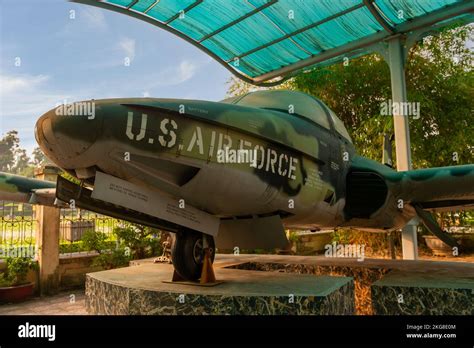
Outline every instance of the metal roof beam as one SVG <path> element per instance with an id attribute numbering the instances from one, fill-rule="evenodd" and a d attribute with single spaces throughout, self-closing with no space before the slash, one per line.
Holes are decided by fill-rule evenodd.
<path id="1" fill-rule="evenodd" d="M 129 9 L 135 5 L 137 3 L 138 3 L 139 0 L 134 0 L 125 8 Z"/>
<path id="2" fill-rule="evenodd" d="M 282 35 L 286 36 L 287 34 L 278 24 L 267 15 L 266 14 L 262 12 L 261 15 L 275 27 Z M 311 52 L 306 50 L 306 49 L 296 42 L 293 38 L 289 38 L 294 45 L 299 49 L 306 53 L 307 55 L 311 55 Z M 248 0 L 246 1 L 250 3 L 250 5 L 256 7 L 252 4 L 248 1 Z"/>
<path id="3" fill-rule="evenodd" d="M 474 11 L 474 1 L 470 0 L 467 0 L 436 10 L 427 15 L 413 19 L 413 20 L 405 22 L 396 26 L 395 28 L 397 33 L 403 33 L 415 30 L 420 28 L 425 27 L 431 26 L 435 24 L 461 15 L 470 13 L 472 16 Z"/>
<path id="4" fill-rule="evenodd" d="M 332 15 L 321 20 L 317 22 L 311 24 L 292 32 L 285 35 L 279 38 L 265 44 L 254 48 L 235 57 L 234 57 L 226 62 L 232 61 L 236 58 L 240 58 L 239 59 L 280 42 L 284 40 L 299 34 L 323 24 L 327 22 L 337 18 L 365 6 L 362 2 L 345 10 Z"/>
<path id="5" fill-rule="evenodd" d="M 144 9 L 146 10 L 142 12 L 145 14 L 146 14 L 157 5 L 160 1 L 161 0 L 157 0 L 146 9 Z"/>
<path id="6" fill-rule="evenodd" d="M 295 63 L 273 71 L 269 72 L 254 78 L 255 85 L 261 83 L 279 76 L 283 76 L 293 71 L 331 59 L 349 52 L 370 46 L 379 41 L 383 40 L 387 34 L 383 30 L 370 36 L 360 40 L 353 41 L 345 45 L 334 48 L 318 54 L 304 60 L 301 60 Z"/>
<path id="7" fill-rule="evenodd" d="M 203 0 L 196 0 L 195 2 L 184 9 L 180 11 L 176 14 L 164 22 L 167 24 L 167 25 L 178 18 L 179 18 L 180 14 L 188 12 L 188 11 L 197 6 L 203 2 Z"/>
<path id="8" fill-rule="evenodd" d="M 375 6 L 373 0 L 363 0 L 364 5 L 365 5 L 372 15 L 376 20 L 388 33 L 392 34 L 396 31 L 395 30 L 382 16 L 379 11 Z"/>

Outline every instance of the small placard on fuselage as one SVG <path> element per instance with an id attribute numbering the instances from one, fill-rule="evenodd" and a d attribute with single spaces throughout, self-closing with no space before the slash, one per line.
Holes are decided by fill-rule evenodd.
<path id="1" fill-rule="evenodd" d="M 178 200 L 146 189 L 126 181 L 104 173 L 96 172 L 94 189 L 91 196 L 93 198 L 131 209 L 169 221 L 213 236 L 217 236 L 219 230 L 220 220 L 214 216 L 198 209 L 187 204 L 183 208 Z"/>

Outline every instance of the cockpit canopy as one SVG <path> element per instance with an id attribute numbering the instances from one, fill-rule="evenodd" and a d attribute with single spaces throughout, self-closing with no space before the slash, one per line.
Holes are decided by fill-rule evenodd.
<path id="1" fill-rule="evenodd" d="M 235 97 L 229 98 L 222 101 L 226 103 L 272 110 L 293 114 L 306 118 L 319 125 L 327 129 L 331 129 L 329 117 L 331 117 L 333 123 L 336 131 L 350 142 L 352 142 L 350 137 L 343 123 L 324 103 L 310 95 L 299 91 L 281 90 L 264 90 L 249 93 Z"/>

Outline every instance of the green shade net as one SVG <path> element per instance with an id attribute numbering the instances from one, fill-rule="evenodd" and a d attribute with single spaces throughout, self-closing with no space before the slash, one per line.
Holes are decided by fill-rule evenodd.
<path id="1" fill-rule="evenodd" d="M 176 34 L 202 49 L 224 65 L 235 74 L 247 81 L 256 83 L 319 63 L 331 62 L 349 52 L 358 55 L 368 53 L 371 45 L 395 34 L 408 32 L 418 28 L 414 25 L 426 18 L 433 19 L 424 24 L 428 27 L 440 22 L 447 23 L 451 20 L 463 18 L 465 23 L 472 21 L 473 0 L 313 0 L 119 0 L 94 1 L 90 0 L 75 0 L 78 2 L 96 5 L 134 16 L 159 26 Z M 280 69 L 287 67 L 286 71 L 279 74 Z M 314 62 L 320 55 L 321 61 Z"/>

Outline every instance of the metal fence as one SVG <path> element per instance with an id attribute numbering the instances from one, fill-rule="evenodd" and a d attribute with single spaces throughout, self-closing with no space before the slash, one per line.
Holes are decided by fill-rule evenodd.
<path id="1" fill-rule="evenodd" d="M 80 240 L 84 233 L 88 231 L 92 231 L 104 233 L 110 237 L 108 238 L 114 238 L 113 231 L 115 227 L 119 225 L 121 221 L 113 218 L 81 209 L 72 209 L 65 208 L 61 209 L 60 222 L 60 240 L 63 241 L 74 242 Z"/>
<path id="2" fill-rule="evenodd" d="M 22 255 L 27 256 L 35 253 L 34 252 L 36 231 L 38 225 L 33 205 L 1 201 L 0 202 L 0 258 L 11 256 L 18 256 Z"/>
<path id="3" fill-rule="evenodd" d="M 35 248 L 36 242 L 36 232 L 39 227 L 38 220 L 36 214 L 36 206 L 28 204 L 0 201 L 0 258 L 11 256 L 20 256 L 19 252 L 25 249 L 30 253 Z M 60 213 L 60 253 L 65 254 L 82 251 L 87 251 L 85 247 L 81 244 L 81 240 L 85 233 L 90 231 L 105 233 L 110 241 L 115 241 L 115 236 L 113 233 L 114 228 L 123 223 L 123 221 L 99 214 L 80 209 L 61 208 Z"/>
<path id="4" fill-rule="evenodd" d="M 81 242 L 85 233 L 92 231 L 97 232 L 104 233 L 111 246 L 116 243 L 116 236 L 113 234 L 114 228 L 121 224 L 123 221 L 85 210 L 79 209 L 62 208 L 60 212 L 60 253 L 63 255 L 71 255 L 78 252 L 88 252 L 92 251 L 89 246 L 85 245 Z"/>

